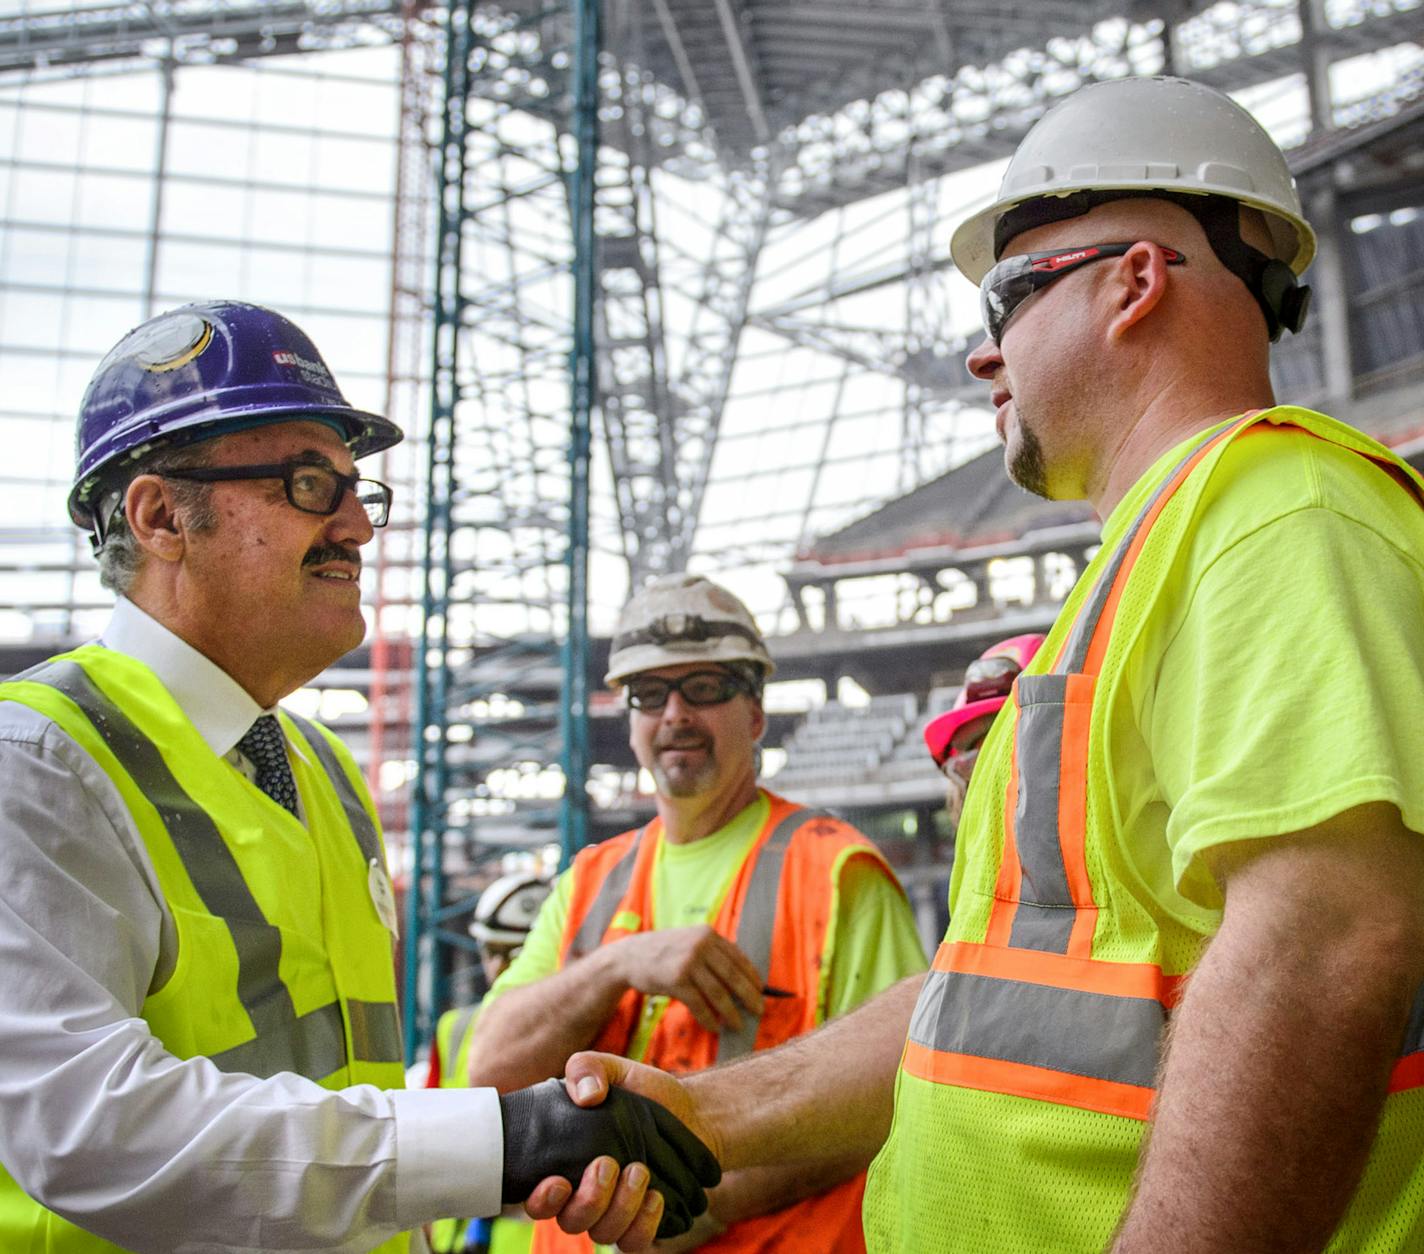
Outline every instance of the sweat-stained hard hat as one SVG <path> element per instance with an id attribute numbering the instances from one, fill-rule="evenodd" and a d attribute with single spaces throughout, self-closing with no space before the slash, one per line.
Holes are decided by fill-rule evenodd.
<path id="1" fill-rule="evenodd" d="M 1188 79 L 1161 76 L 1117 79 L 1085 85 L 1050 108 L 1029 131 L 1010 160 L 994 203 L 961 224 L 952 235 L 951 252 L 957 269 L 978 285 L 1011 239 L 1022 231 L 1082 214 L 1109 200 L 1142 196 L 1167 198 L 1196 215 L 1222 263 L 1241 277 L 1263 308 L 1272 339 L 1284 328 L 1296 331 L 1303 322 L 1309 290 L 1295 281 L 1313 259 L 1316 244 L 1282 151 L 1250 114 L 1222 92 Z M 1237 206 L 1246 206 L 1262 212 L 1274 244 L 1269 257 L 1240 241 Z"/>
<path id="2" fill-rule="evenodd" d="M 611 647 L 610 662 L 605 682 L 616 687 L 630 675 L 657 667 L 702 661 L 715 663 L 748 662 L 758 665 L 763 680 L 776 669 L 758 627 L 744 604 L 731 592 L 703 576 L 683 572 L 656 577 L 633 596 L 620 614 Z"/>
<path id="3" fill-rule="evenodd" d="M 964 683 L 951 709 L 937 716 L 926 725 L 923 733 L 926 745 L 936 764 L 941 766 L 958 751 L 954 745 L 955 734 L 971 723 L 997 714 L 1007 700 L 1014 681 L 1039 650 L 1045 638 L 1042 634 L 1024 634 L 1001 641 L 991 646 L 966 668 Z"/>
<path id="4" fill-rule="evenodd" d="M 470 935 L 482 944 L 517 946 L 525 941 L 544 902 L 552 889 L 546 880 L 529 873 L 511 873 L 496 879 L 479 897 L 469 929 Z"/>
<path id="5" fill-rule="evenodd" d="M 79 527 L 102 529 L 121 499 L 129 477 L 124 470 L 150 452 L 265 424 L 306 419 L 325 422 L 338 429 L 356 459 L 389 447 L 404 438 L 401 429 L 384 417 L 354 409 L 345 398 L 310 339 L 286 317 L 260 306 L 232 300 L 190 304 L 154 317 L 127 334 L 101 361 L 83 397 L 76 433 L 76 470 L 68 502 L 70 516 Z"/>

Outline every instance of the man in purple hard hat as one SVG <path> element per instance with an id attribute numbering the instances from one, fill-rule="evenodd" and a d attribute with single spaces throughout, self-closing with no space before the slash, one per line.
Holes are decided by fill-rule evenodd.
<path id="1" fill-rule="evenodd" d="M 555 1083 L 498 1097 L 492 1090 L 406 1092 L 392 956 L 398 925 L 381 836 L 355 760 L 333 734 L 277 704 L 361 641 L 360 551 L 389 516 L 391 489 L 357 474 L 354 462 L 403 438 L 392 422 L 349 405 L 307 335 L 277 312 L 240 302 L 209 302 L 161 314 L 125 336 L 100 364 L 81 404 L 70 517 L 91 532 L 103 579 L 119 599 L 100 641 L 57 656 L 0 687 L 0 949 L 5 977 L 0 995 L 0 1248 L 54 1251 L 298 1249 L 424 1250 L 422 1225 L 448 1214 L 488 1215 L 517 1200 L 632 1249 L 688 1229 L 718 1171 L 706 1149 L 659 1106 L 640 1098 L 611 1119 L 589 1121 Z"/>

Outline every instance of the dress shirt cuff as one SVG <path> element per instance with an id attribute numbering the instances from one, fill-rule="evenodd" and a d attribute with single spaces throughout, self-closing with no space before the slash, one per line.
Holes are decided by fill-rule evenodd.
<path id="1" fill-rule="evenodd" d="M 396 1118 L 397 1166 L 397 1223 L 408 1230 L 435 1218 L 494 1217 L 501 1209 L 503 1162 L 503 1137 L 501 1108 L 495 1088 L 402 1090 L 389 1092 Z"/>

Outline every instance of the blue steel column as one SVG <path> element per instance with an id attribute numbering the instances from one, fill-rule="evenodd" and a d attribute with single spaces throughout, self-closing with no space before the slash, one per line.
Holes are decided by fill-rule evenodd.
<path id="1" fill-rule="evenodd" d="M 572 129 L 576 142 L 576 164 L 570 179 L 570 210 L 573 239 L 574 331 L 570 355 L 571 399 L 569 452 L 570 504 L 568 547 L 568 628 L 562 651 L 563 691 L 560 712 L 564 790 L 560 818 L 563 865 L 587 842 L 589 764 L 587 578 L 589 534 L 589 474 L 592 410 L 596 400 L 594 317 L 597 281 L 594 226 L 595 180 L 598 156 L 598 59 L 601 46 L 600 0 L 572 0 L 574 39 Z"/>
<path id="2" fill-rule="evenodd" d="M 447 631 L 452 566 L 450 545 L 456 432 L 458 337 L 462 304 L 461 251 L 466 154 L 466 106 L 472 38 L 472 2 L 448 6 L 442 140 L 437 156 L 439 215 L 436 262 L 432 418 L 428 457 L 422 629 L 415 667 L 418 679 L 411 840 L 411 862 L 406 905 L 403 1024 L 407 1066 L 413 1063 L 418 1047 L 431 1037 L 437 997 L 436 915 L 443 901 L 447 779 L 447 706 L 450 683 Z"/>

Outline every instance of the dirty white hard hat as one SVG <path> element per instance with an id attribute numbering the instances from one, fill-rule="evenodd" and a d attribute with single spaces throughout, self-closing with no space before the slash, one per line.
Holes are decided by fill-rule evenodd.
<path id="1" fill-rule="evenodd" d="M 1023 139 L 1006 169 L 997 198 L 989 207 L 969 218 L 952 234 L 951 251 L 956 267 L 976 285 L 993 265 L 1005 241 L 995 230 L 1012 210 L 1033 201 L 1097 192 L 1131 192 L 1221 196 L 1263 213 L 1274 243 L 1274 256 L 1299 276 L 1315 256 L 1316 236 L 1304 218 L 1298 194 L 1282 151 L 1254 118 L 1228 96 L 1199 82 L 1165 76 L 1127 78 L 1094 83 L 1078 89 L 1048 110 Z"/>
<path id="2" fill-rule="evenodd" d="M 733 593 L 703 576 L 682 572 L 656 577 L 638 591 L 621 611 L 612 643 L 609 669 L 604 681 L 615 688 L 630 675 L 658 667 L 701 661 L 718 663 L 749 662 L 758 665 L 763 680 L 775 670 L 764 640 L 750 612 Z"/>
<path id="3" fill-rule="evenodd" d="M 544 902 L 552 889 L 548 882 L 530 873 L 511 873 L 498 878 L 480 895 L 469 930 L 470 935 L 482 944 L 520 945 L 525 941 Z"/>

